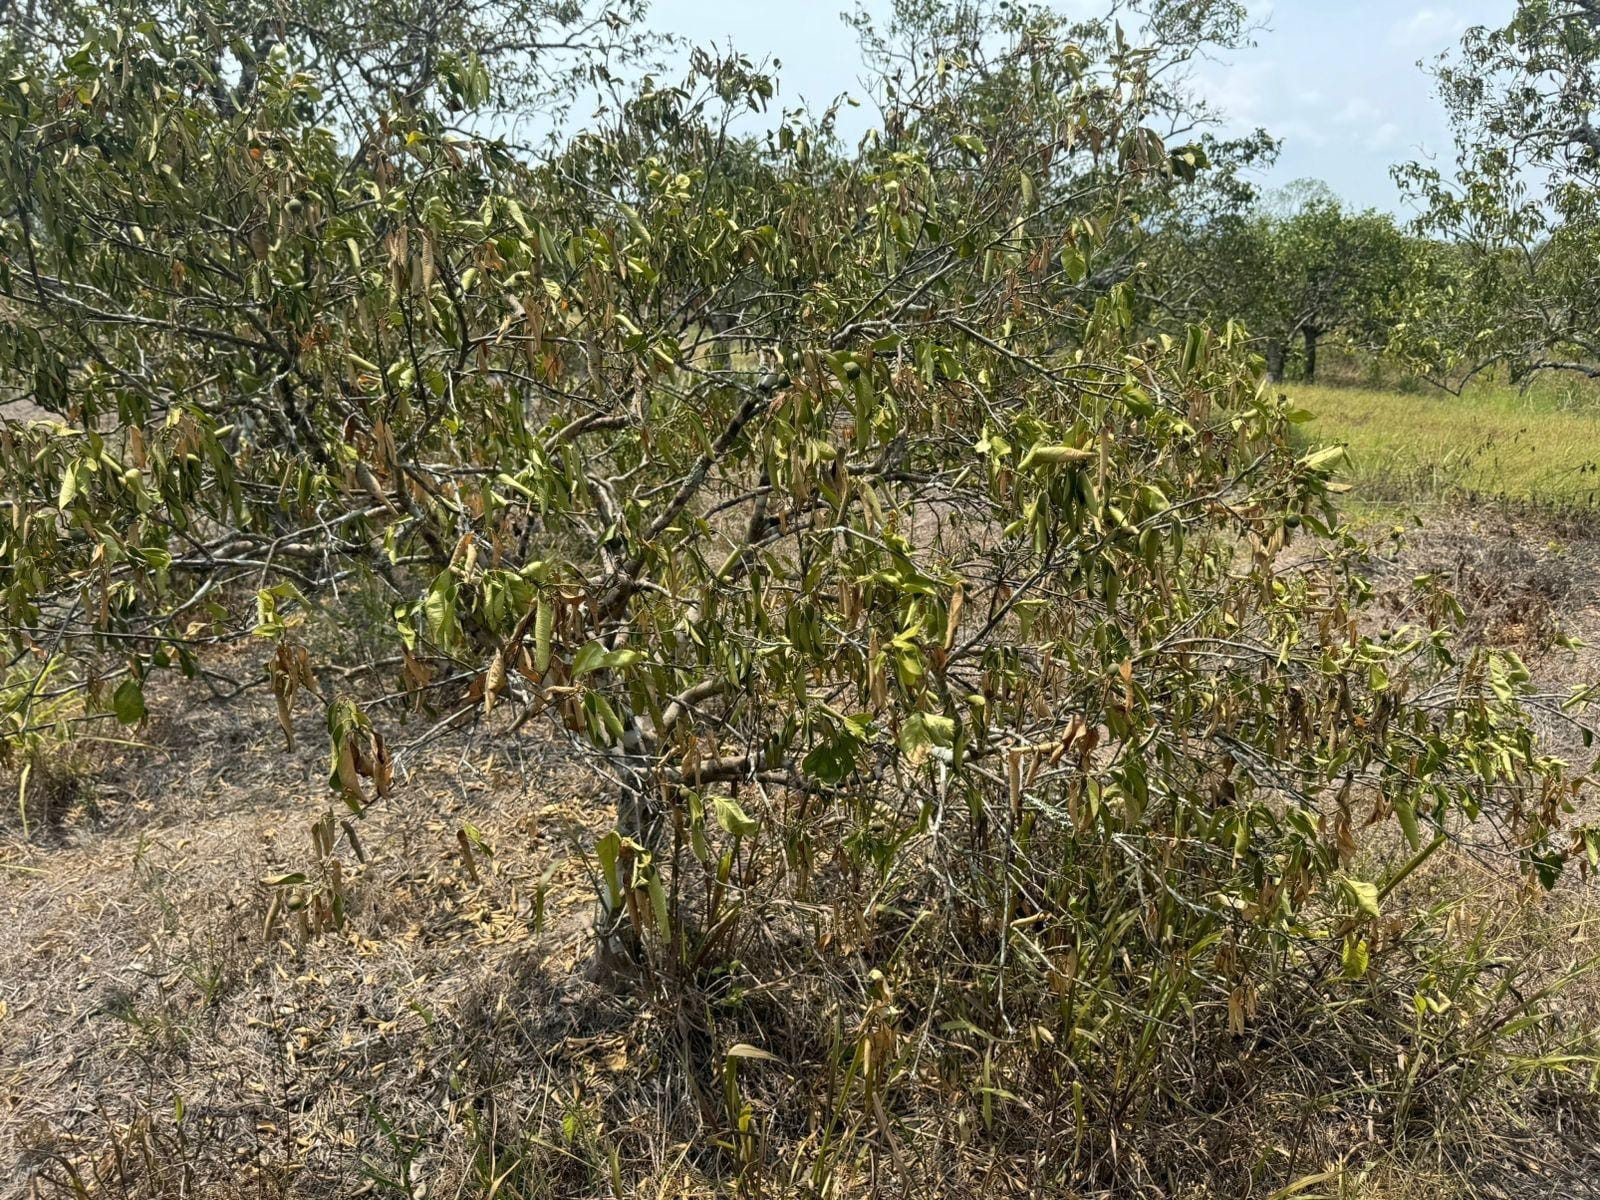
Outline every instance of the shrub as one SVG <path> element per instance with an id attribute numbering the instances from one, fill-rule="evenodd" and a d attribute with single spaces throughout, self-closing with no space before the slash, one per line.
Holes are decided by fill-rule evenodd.
<path id="1" fill-rule="evenodd" d="M 191 37 L 153 21 L 106 30 L 50 72 L 39 62 L 0 89 L 6 218 L 0 285 L 7 383 L 64 420 L 4 430 L 4 611 L 14 654 L 72 673 L 86 713 L 137 723 L 152 671 L 199 672 L 212 645 L 256 636 L 281 708 L 327 706 L 332 801 L 356 812 L 395 787 L 384 713 L 320 686 L 299 621 L 334 589 L 384 597 L 406 686 L 456 719 L 547 720 L 573 737 L 614 780 L 615 824 L 593 847 L 603 957 L 678 1008 L 688 1074 L 722 1101 L 722 1149 L 737 1170 L 756 1171 L 777 1134 L 813 1148 L 804 1173 L 824 1191 L 841 1141 L 871 1128 L 905 1177 L 917 1174 L 907 1138 L 1061 1139 L 1041 1181 L 1136 1178 L 1125 1142 L 1252 1096 L 1250 1047 L 1297 1012 L 1341 1028 L 1417 975 L 1391 893 L 1459 821 L 1490 815 L 1522 869 L 1551 883 L 1573 847 L 1558 832 L 1576 786 L 1537 748 L 1514 656 L 1451 649 L 1452 602 L 1421 580 L 1416 628 L 1376 629 L 1333 505 L 1340 452 L 1297 450 L 1288 407 L 1234 327 L 1145 341 L 1135 330 L 1129 249 L 1140 210 L 1197 168 L 1149 127 L 1163 55 L 1071 37 L 1041 14 L 1009 9 L 916 77 L 888 80 L 886 129 L 849 152 L 819 123 L 788 116 L 766 140 L 732 136 L 733 118 L 765 107 L 773 85 L 742 59 L 697 55 L 683 84 L 649 83 L 544 162 L 451 127 L 431 91 L 381 106 L 369 127 L 332 126 L 315 78 L 280 45 L 238 90 L 207 75 Z M 1467 968 L 1456 1006 L 1414 1019 L 1504 1029 L 1509 1000 Z M 818 1085 L 800 1105 L 758 1113 L 748 1096 L 778 1053 Z M 1393 828 L 1410 861 L 1382 877 L 1361 871 L 1356 830 Z M 479 68 L 462 59 L 436 90 L 456 105 L 488 93 Z M 1407 1097 L 1481 1045 L 1445 1037 Z M 22 727 L 35 696 L 8 691 Z"/>

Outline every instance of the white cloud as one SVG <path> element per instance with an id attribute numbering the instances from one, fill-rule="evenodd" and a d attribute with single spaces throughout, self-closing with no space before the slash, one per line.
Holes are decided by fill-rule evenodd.
<path id="1" fill-rule="evenodd" d="M 1383 116 L 1381 110 L 1363 96 L 1353 96 L 1333 118 L 1334 122 L 1344 125 L 1367 124 Z"/>
<path id="2" fill-rule="evenodd" d="M 1365 143 L 1368 150 L 1383 151 L 1393 149 L 1399 141 L 1402 131 L 1399 125 L 1393 122 L 1384 122 L 1371 132 Z"/>
<path id="3" fill-rule="evenodd" d="M 1239 130 L 1256 127 L 1268 117 L 1267 93 L 1271 91 L 1274 66 L 1270 61 L 1255 64 L 1247 68 L 1235 65 L 1206 64 L 1194 73 L 1193 84 L 1196 92 L 1223 117 L 1224 123 L 1228 128 Z"/>
<path id="4" fill-rule="evenodd" d="M 1389 45 L 1408 50 L 1442 50 L 1455 42 L 1469 25 L 1468 21 L 1448 7 L 1430 7 L 1421 8 L 1392 26 L 1388 34 Z"/>
<path id="5" fill-rule="evenodd" d="M 1282 138 L 1286 144 L 1304 148 L 1322 149 L 1328 145 L 1329 139 L 1325 131 L 1310 123 L 1294 120 L 1275 122 L 1268 131 Z"/>

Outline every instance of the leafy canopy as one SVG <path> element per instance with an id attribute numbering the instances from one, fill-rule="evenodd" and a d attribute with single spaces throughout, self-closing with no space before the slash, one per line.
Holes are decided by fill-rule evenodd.
<path id="1" fill-rule="evenodd" d="M 1417 162 L 1397 170 L 1398 181 L 1423 207 L 1418 230 L 1446 243 L 1400 339 L 1412 359 L 1439 376 L 1453 379 L 1503 367 L 1514 380 L 1547 370 L 1593 377 L 1600 369 L 1600 312 L 1594 265 L 1600 252 L 1600 131 L 1594 124 L 1593 106 L 1600 56 L 1600 8 L 1589 0 L 1521 0 L 1505 26 L 1472 28 L 1464 36 L 1458 53 L 1437 71 L 1439 92 L 1456 133 L 1457 157 L 1453 172 Z"/>

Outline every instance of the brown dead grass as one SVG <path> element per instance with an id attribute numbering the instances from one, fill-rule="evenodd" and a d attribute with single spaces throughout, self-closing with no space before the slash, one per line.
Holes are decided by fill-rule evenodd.
<path id="1" fill-rule="evenodd" d="M 607 1005 L 580 973 L 588 955 L 589 885 L 570 852 L 594 817 L 584 779 L 538 742 L 482 744 L 460 737 L 431 745 L 409 764 L 395 799 L 372 807 L 358 829 L 366 864 L 341 845 L 351 916 L 345 928 L 307 940 L 287 921 L 263 938 L 269 894 L 259 879 L 304 867 L 312 856 L 309 828 L 328 806 L 317 716 L 306 713 L 295 754 L 287 754 L 263 688 L 229 707 L 173 695 L 176 716 L 141 730 L 139 745 L 102 747 L 81 787 L 93 798 L 24 844 L 15 834 L 0 849 L 0 1163 L 11 1164 L 0 1194 L 27 1194 L 28 1180 L 40 1170 L 60 1178 L 109 1166 L 112 1177 L 151 1168 L 106 1161 L 120 1142 L 130 1158 L 139 1139 L 165 1141 L 156 1157 L 180 1177 L 249 1195 L 305 1194 L 313 1179 L 360 1181 L 359 1161 L 396 1153 L 381 1126 L 472 1101 L 458 1070 L 510 1021 L 548 1052 L 570 1037 L 587 1038 Z M 478 828 L 493 854 L 477 854 L 478 883 L 469 878 L 456 842 L 464 821 Z M 433 1159 L 449 1153 L 435 1129 L 419 1129 Z M 541 930 L 534 911 L 547 884 Z"/>

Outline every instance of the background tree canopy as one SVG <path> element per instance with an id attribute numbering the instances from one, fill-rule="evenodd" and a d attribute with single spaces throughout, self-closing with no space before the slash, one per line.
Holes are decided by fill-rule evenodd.
<path id="1" fill-rule="evenodd" d="M 1339 334 L 1350 344 L 1380 352 L 1386 348 L 1390 329 L 1402 314 L 1420 249 L 1398 229 L 1392 218 L 1376 212 L 1350 213 L 1321 185 L 1307 181 L 1259 201 L 1251 194 L 1240 195 L 1234 205 L 1187 226 L 1162 231 L 1155 239 L 1156 279 L 1180 278 L 1187 271 L 1197 280 L 1187 303 L 1208 321 L 1239 319 L 1260 338 L 1271 378 L 1282 379 L 1288 355 L 1298 341 L 1302 347 L 1301 366 L 1306 379 L 1316 379 L 1320 339 Z"/>
<path id="2" fill-rule="evenodd" d="M 1405 331 L 1404 346 L 1425 367 L 1445 376 L 1507 368 L 1514 380 L 1547 370 L 1595 377 L 1599 320 L 1593 269 L 1597 246 L 1597 167 L 1600 144 L 1592 114 L 1596 66 L 1600 59 L 1600 8 L 1586 0 L 1523 0 L 1505 27 L 1470 29 L 1458 54 L 1438 71 L 1439 91 L 1457 133 L 1457 161 L 1453 173 L 1429 164 L 1413 164 L 1396 173 L 1400 183 L 1423 206 L 1418 232 L 1445 241 L 1444 265 L 1418 293 L 1414 318 Z"/>

